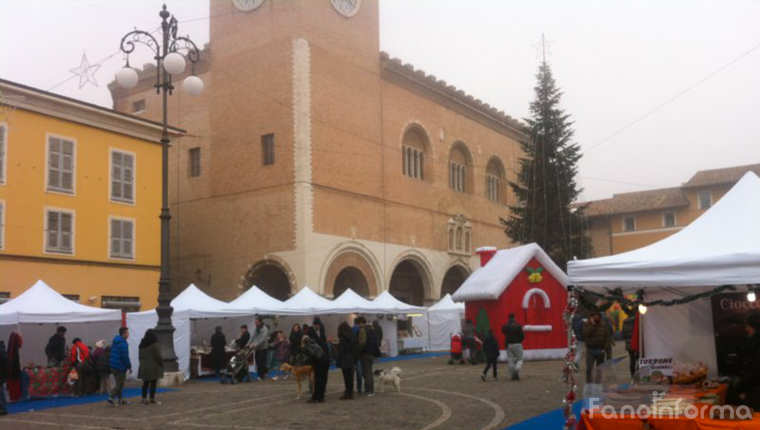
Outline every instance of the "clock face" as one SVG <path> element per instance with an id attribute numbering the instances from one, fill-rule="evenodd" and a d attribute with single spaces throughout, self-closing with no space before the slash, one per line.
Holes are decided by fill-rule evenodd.
<path id="1" fill-rule="evenodd" d="M 243 11 L 248 12 L 252 11 L 257 8 L 263 4 L 264 0 L 232 0 L 232 2 L 237 9 Z"/>
<path id="2" fill-rule="evenodd" d="M 355 15 L 358 11 L 360 6 L 361 0 L 329 0 L 337 12 L 347 17 L 351 17 Z"/>

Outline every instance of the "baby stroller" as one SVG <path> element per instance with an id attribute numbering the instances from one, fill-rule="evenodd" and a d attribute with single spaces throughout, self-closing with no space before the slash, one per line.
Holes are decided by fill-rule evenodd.
<path id="1" fill-rule="evenodd" d="M 251 382 L 252 379 L 249 373 L 248 359 L 253 355 L 255 351 L 253 347 L 248 347 L 248 346 L 236 352 L 235 354 L 230 360 L 222 373 L 221 380 L 221 384 L 234 384 L 238 382 Z"/>
<path id="2" fill-rule="evenodd" d="M 462 351 L 462 341 L 460 333 L 456 333 L 451 336 L 451 357 L 448 363 L 449 365 L 453 365 L 455 362 L 459 362 L 459 364 L 465 364 L 465 362 Z"/>

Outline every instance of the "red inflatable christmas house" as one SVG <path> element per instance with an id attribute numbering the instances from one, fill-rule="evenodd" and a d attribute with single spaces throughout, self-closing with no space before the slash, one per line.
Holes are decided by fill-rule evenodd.
<path id="1" fill-rule="evenodd" d="M 523 326 L 525 337 L 523 344 L 526 360 L 560 359 L 564 357 L 568 341 L 563 318 L 563 314 L 567 301 L 567 276 L 537 244 L 533 243 L 524 246 L 498 251 L 494 248 L 479 248 L 477 252 L 481 255 L 481 268 L 474 272 L 452 296 L 455 301 L 465 303 L 465 317 L 473 321 L 479 336 L 484 336 L 488 328 L 493 329 L 502 352 L 502 358 L 506 357 L 504 350 L 505 346 L 501 328 L 507 322 L 510 312 L 515 314 L 517 322 Z"/>

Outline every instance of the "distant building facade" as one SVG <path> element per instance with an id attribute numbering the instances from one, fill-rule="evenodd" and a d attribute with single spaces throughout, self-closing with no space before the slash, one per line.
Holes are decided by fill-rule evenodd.
<path id="1" fill-rule="evenodd" d="M 15 298 L 40 279 L 71 299 L 87 305 L 129 310 L 152 309 L 157 301 L 160 256 L 161 158 L 161 125 L 149 121 L 0 79 L 0 225 L 0 302 Z"/>
<path id="2" fill-rule="evenodd" d="M 586 213 L 589 219 L 589 231 L 593 245 L 593 252 L 596 257 L 621 253 L 643 247 L 664 239 L 691 223 L 715 203 L 748 171 L 753 171 L 760 176 L 760 164 L 699 171 L 690 179 L 679 187 L 615 194 L 612 198 L 588 202 Z"/>
<path id="3" fill-rule="evenodd" d="M 522 153 L 518 142 L 526 137 L 521 124 L 496 109 L 419 70 L 379 52 L 379 2 L 263 0 L 254 2 L 210 1 L 211 28 L 209 44 L 196 71 L 206 83 L 205 95 L 193 100 L 177 91 L 170 99 L 170 122 L 188 130 L 188 136 L 176 141 L 171 150 L 172 259 L 175 294 L 191 281 L 219 299 L 231 300 L 254 284 L 281 300 L 307 285 L 329 298 L 350 287 L 368 298 L 387 290 L 411 304 L 429 303 L 457 288 L 478 265 L 471 251 L 480 245 L 511 246 L 499 222 L 513 200 L 505 182 L 515 179 L 514 169 Z M 155 69 L 146 68 L 136 89 L 126 91 L 110 84 L 115 109 L 157 119 L 160 114 L 160 99 L 154 95 Z"/>

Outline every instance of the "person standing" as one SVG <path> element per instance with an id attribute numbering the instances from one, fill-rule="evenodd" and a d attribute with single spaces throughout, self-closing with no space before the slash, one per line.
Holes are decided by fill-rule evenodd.
<path id="1" fill-rule="evenodd" d="M 110 351 L 110 347 L 107 347 L 104 340 L 100 340 L 95 343 L 95 349 L 92 353 L 91 356 L 98 379 L 98 389 L 100 394 L 108 394 L 109 390 L 110 366 L 109 368 Z"/>
<path id="2" fill-rule="evenodd" d="M 508 322 L 502 328 L 502 332 L 505 337 L 505 344 L 508 364 L 511 375 L 511 380 L 520 380 L 519 373 L 523 365 L 523 350 L 522 343 L 524 339 L 524 333 L 521 325 L 516 322 L 515 313 L 510 313 L 508 317 Z"/>
<path id="3" fill-rule="evenodd" d="M 143 380 L 141 404 L 145 405 L 150 404 L 161 404 L 155 400 L 156 387 L 158 379 L 162 378 L 164 372 L 160 346 L 157 341 L 157 337 L 154 329 L 148 329 L 145 334 L 139 345 L 139 361 L 138 378 Z M 148 390 L 150 391 L 149 400 L 147 398 Z"/>
<path id="4" fill-rule="evenodd" d="M 591 311 L 583 329 L 583 335 L 585 340 L 587 353 L 586 362 L 586 383 L 592 383 L 592 372 L 595 365 L 598 366 L 604 363 L 606 354 L 605 349 L 610 342 L 611 335 L 611 330 L 609 325 L 602 321 L 601 316 L 599 311 Z M 601 383 L 601 374 L 594 378 L 594 383 Z"/>
<path id="5" fill-rule="evenodd" d="M 16 332 L 12 332 L 9 338 L 7 350 L 8 362 L 8 367 L 6 383 L 10 401 L 15 402 L 22 398 L 22 394 L 21 384 L 22 374 L 20 363 L 20 350 L 23 344 L 23 340 L 20 334 Z"/>
<path id="6" fill-rule="evenodd" d="M 348 323 L 344 321 L 338 326 L 338 350 L 337 365 L 341 368 L 343 376 L 345 389 L 343 396 L 340 397 L 341 400 L 348 400 L 353 399 L 353 387 L 354 365 L 355 361 L 358 356 L 357 349 L 357 339 Z"/>
<path id="7" fill-rule="evenodd" d="M 382 348 L 383 337 L 384 335 L 382 328 L 380 325 L 378 320 L 374 320 L 372 324 L 373 328 L 375 331 L 377 339 L 378 346 L 378 350 L 381 350 Z"/>
<path id="8" fill-rule="evenodd" d="M 125 381 L 127 372 L 131 373 L 131 363 L 129 357 L 129 349 L 127 341 L 129 335 L 129 331 L 127 327 L 120 327 L 117 335 L 113 338 L 109 364 L 111 372 L 114 376 L 115 380 L 115 384 L 109 398 L 106 403 L 110 406 L 116 406 L 118 400 L 118 405 L 126 405 L 127 403 L 122 397 L 122 391 Z"/>
<path id="9" fill-rule="evenodd" d="M 741 365 L 741 370 L 736 384 L 730 392 L 732 398 L 734 403 L 746 405 L 756 411 L 760 409 L 760 312 L 756 311 L 751 311 L 746 318 L 745 328 L 749 337 L 746 342 L 742 347 L 739 357 Z"/>
<path id="10" fill-rule="evenodd" d="M 84 367 L 87 360 L 89 360 L 90 356 L 89 348 L 82 342 L 80 338 L 73 339 L 70 354 L 70 358 L 73 368 L 77 374 L 77 380 L 74 386 L 74 396 L 78 397 L 85 394 L 84 390 L 87 385 L 87 376 Z"/>
<path id="11" fill-rule="evenodd" d="M 301 327 L 298 323 L 294 323 L 291 328 L 289 336 L 290 352 L 290 363 L 297 366 L 302 359 L 301 340 L 304 334 L 301 329 Z"/>
<path id="12" fill-rule="evenodd" d="M 574 313 L 571 324 L 573 333 L 576 339 L 576 345 L 575 358 L 574 362 L 576 365 L 579 364 L 582 359 L 584 347 L 583 327 L 584 323 L 584 318 L 578 313 Z"/>
<path id="13" fill-rule="evenodd" d="M 242 349 L 249 343 L 250 339 L 250 333 L 248 332 L 248 328 L 245 324 L 240 326 L 240 335 L 235 341 L 236 344 L 239 350 Z"/>
<path id="14" fill-rule="evenodd" d="M 64 362 L 66 343 L 65 336 L 67 329 L 63 326 L 58 326 L 55 334 L 49 338 L 45 351 L 47 358 L 49 367 L 60 367 Z"/>
<path id="15" fill-rule="evenodd" d="M 357 391 L 357 393 L 360 397 L 363 393 L 363 382 L 362 371 L 361 367 L 360 354 L 357 354 L 354 365 L 355 369 L 355 376 Z M 354 335 L 357 340 L 357 350 L 358 348 L 358 333 L 361 327 L 358 322 L 360 318 L 356 317 L 358 318 L 354 318 L 354 323 L 352 327 L 352 331 Z"/>
<path id="16" fill-rule="evenodd" d="M 327 346 L 327 341 L 324 327 L 319 317 L 314 317 L 312 325 L 312 330 L 308 333 L 310 337 L 316 341 L 326 352 L 328 351 Z"/>
<path id="17" fill-rule="evenodd" d="M 462 330 L 462 342 L 464 347 L 468 350 L 469 354 L 469 360 L 471 364 L 477 364 L 477 356 L 476 351 L 477 349 L 475 337 L 475 328 L 471 319 L 467 319 L 464 326 Z"/>
<path id="18" fill-rule="evenodd" d="M 267 373 L 266 363 L 268 352 L 268 347 L 269 329 L 263 322 L 262 317 L 257 317 L 255 321 L 256 329 L 255 327 L 254 335 L 250 343 L 255 350 L 255 363 L 257 371 L 257 380 L 263 380 Z"/>
<path id="19" fill-rule="evenodd" d="M 321 347 L 314 339 L 309 336 L 304 336 L 301 343 L 303 351 L 307 357 L 308 363 L 313 367 L 315 375 L 314 388 L 312 396 L 308 403 L 320 403 L 325 401 L 325 394 L 329 368 L 330 360 L 326 350 Z"/>
<path id="20" fill-rule="evenodd" d="M 272 346 L 273 346 L 275 356 L 276 364 L 275 368 L 279 369 L 282 364 L 289 362 L 290 356 L 291 345 L 289 340 L 282 331 L 276 331 L 276 338 Z M 283 380 L 287 379 L 287 373 L 283 376 Z M 271 379 L 276 380 L 280 378 L 276 376 Z"/>
<path id="21" fill-rule="evenodd" d="M 220 376 L 221 369 L 225 367 L 225 354 L 226 338 L 223 333 L 221 326 L 216 326 L 215 331 L 210 340 L 211 346 L 211 352 L 209 357 L 210 363 L 216 377 Z"/>
<path id="22" fill-rule="evenodd" d="M 636 371 L 638 359 L 638 352 L 633 349 L 632 340 L 633 331 L 635 322 L 635 317 L 632 316 L 627 318 L 623 321 L 622 330 L 622 337 L 625 341 L 625 346 L 629 356 L 629 370 L 632 378 Z"/>
<path id="23" fill-rule="evenodd" d="M 498 381 L 497 364 L 500 353 L 498 344 L 494 336 L 493 330 L 489 329 L 484 341 L 483 348 L 486 357 L 487 363 L 480 378 L 485 382 L 489 368 L 493 367 L 493 376 L 494 380 Z"/>
<path id="24" fill-rule="evenodd" d="M 364 381 L 365 395 L 369 397 L 374 396 L 374 382 L 372 369 L 374 358 L 377 354 L 379 350 L 376 334 L 373 329 L 372 325 L 367 323 L 365 317 L 359 317 L 359 321 L 360 327 L 357 339 L 358 348 Z"/>
<path id="25" fill-rule="evenodd" d="M 5 388 L 6 376 L 8 372 L 9 362 L 4 341 L 0 340 L 0 416 L 8 415 L 5 394 Z"/>

